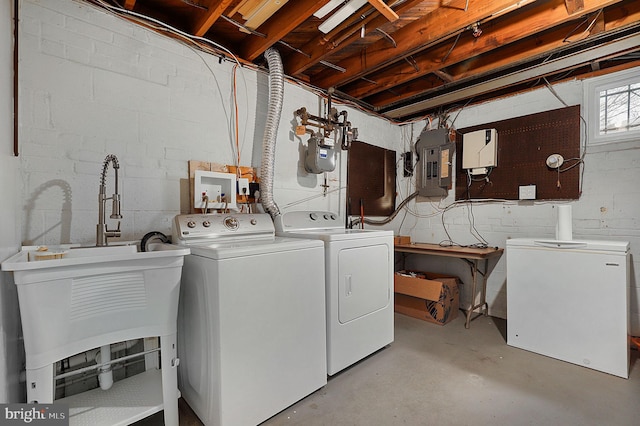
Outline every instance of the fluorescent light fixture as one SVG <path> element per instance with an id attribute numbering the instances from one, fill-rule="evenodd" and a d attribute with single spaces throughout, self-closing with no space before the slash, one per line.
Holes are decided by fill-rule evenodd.
<path id="1" fill-rule="evenodd" d="M 337 26 L 345 20 L 351 16 L 361 7 L 369 1 L 367 0 L 351 0 L 331 16 L 318 27 L 319 30 L 325 34 L 331 31 Z"/>
<path id="2" fill-rule="evenodd" d="M 245 5 L 238 10 L 246 21 L 244 25 L 250 29 L 255 30 L 274 14 L 289 1 L 287 0 L 262 0 L 260 4 L 252 3 L 250 8 Z M 241 31 L 246 32 L 241 29 Z"/>
<path id="3" fill-rule="evenodd" d="M 324 18 L 326 15 L 345 2 L 345 0 L 330 0 L 330 1 L 318 10 L 313 14 L 316 17 L 320 19 Z"/>

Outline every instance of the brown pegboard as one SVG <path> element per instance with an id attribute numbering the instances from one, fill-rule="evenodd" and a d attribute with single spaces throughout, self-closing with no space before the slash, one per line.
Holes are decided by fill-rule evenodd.
<path id="1" fill-rule="evenodd" d="M 548 156 L 555 153 L 562 155 L 566 161 L 561 170 L 576 163 L 576 159 L 580 157 L 580 105 L 475 126 L 458 130 L 456 137 L 456 200 L 465 199 L 480 199 L 493 198 L 515 200 L 519 199 L 519 185 L 536 185 L 536 200 L 556 200 L 579 199 L 579 191 L 580 167 L 576 166 L 558 175 L 557 169 L 550 169 L 545 162 Z M 498 153 L 498 164 L 489 175 L 488 180 L 473 181 L 467 194 L 467 172 L 462 169 L 463 134 L 478 130 L 493 128 L 497 129 Z M 474 179 L 483 178 L 477 175 Z"/>

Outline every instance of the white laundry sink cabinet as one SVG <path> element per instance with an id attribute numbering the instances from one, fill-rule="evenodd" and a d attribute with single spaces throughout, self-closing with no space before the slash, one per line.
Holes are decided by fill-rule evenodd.
<path id="1" fill-rule="evenodd" d="M 156 373 L 162 377 L 162 393 L 160 401 L 154 408 L 140 407 L 139 414 L 131 413 L 131 404 L 122 411 L 128 412 L 121 421 L 113 418 L 114 406 L 110 407 L 104 424 L 128 424 L 133 419 L 142 418 L 160 410 L 165 409 L 165 424 L 177 424 L 177 379 L 176 324 L 182 266 L 184 257 L 191 250 L 166 244 L 150 244 L 148 252 L 138 252 L 135 245 L 80 248 L 71 248 L 65 251 L 64 257 L 58 259 L 30 261 L 29 250 L 23 250 L 2 263 L 2 270 L 12 271 L 18 292 L 24 338 L 27 376 L 27 402 L 52 403 L 54 398 L 54 367 L 56 362 L 69 356 L 108 344 L 147 337 L 161 337 L 161 370 Z M 70 404 L 70 424 L 100 424 L 99 407 L 74 407 L 74 397 L 65 398 L 64 402 Z M 88 391 L 105 395 L 105 404 L 109 404 L 107 396 L 123 386 L 115 386 L 111 389 Z M 159 381 L 146 378 L 139 379 L 153 384 L 157 391 Z M 81 421 L 82 415 L 90 412 L 90 421 Z"/>

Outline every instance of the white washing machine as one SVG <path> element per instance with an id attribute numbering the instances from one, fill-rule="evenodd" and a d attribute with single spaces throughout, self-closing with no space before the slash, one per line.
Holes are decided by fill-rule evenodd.
<path id="1" fill-rule="evenodd" d="M 255 426 L 326 384 L 325 288 L 324 284 L 323 245 L 320 241 L 275 237 L 273 222 L 269 214 L 207 215 L 177 215 L 174 220 L 173 243 L 190 247 L 191 253 L 184 260 L 178 318 L 179 387 L 185 400 L 206 426 Z"/>
<path id="2" fill-rule="evenodd" d="M 283 236 L 306 239 L 316 239 L 324 242 L 325 256 L 327 327 L 327 373 L 333 375 L 394 341 L 393 270 L 393 231 L 350 229 L 346 229 L 338 216 L 330 212 L 302 211 L 285 213 L 275 218 L 276 233 Z"/>

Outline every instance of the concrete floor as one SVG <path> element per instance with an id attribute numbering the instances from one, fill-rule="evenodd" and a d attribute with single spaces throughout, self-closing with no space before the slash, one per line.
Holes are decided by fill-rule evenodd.
<path id="1" fill-rule="evenodd" d="M 479 317 L 472 322 L 469 330 L 465 329 L 463 316 L 444 326 L 438 326 L 396 313 L 395 340 L 393 344 L 331 378 L 326 386 L 263 423 L 267 426 L 294 425 L 439 425 L 626 425 L 640 424 L 640 367 L 637 350 L 632 350 L 631 377 L 627 380 L 511 347 L 506 345 L 506 321 L 489 317 Z M 180 426 L 202 425 L 182 400 Z"/>

